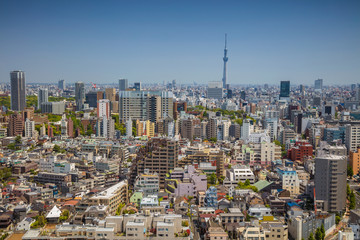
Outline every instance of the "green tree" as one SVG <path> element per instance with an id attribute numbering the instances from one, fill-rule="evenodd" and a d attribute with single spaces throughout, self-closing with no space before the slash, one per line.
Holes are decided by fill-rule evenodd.
<path id="1" fill-rule="evenodd" d="M 59 222 L 61 222 L 66 221 L 69 217 L 69 212 L 66 208 L 61 214 L 59 218 Z"/>
<path id="2" fill-rule="evenodd" d="M 320 228 L 320 231 L 322 235 L 321 237 L 323 238 L 321 238 L 322 240 L 325 239 L 326 234 L 325 231 L 324 225 L 322 224 Z"/>
<path id="3" fill-rule="evenodd" d="M 315 240 L 322 240 L 323 239 L 323 235 L 320 228 L 317 228 L 315 234 Z"/>
<path id="4" fill-rule="evenodd" d="M 19 135 L 17 136 L 16 136 L 15 140 L 15 144 L 21 144 L 22 137 Z"/>
<path id="5" fill-rule="evenodd" d="M 347 184 L 346 191 L 348 198 L 351 192 L 351 190 L 349 184 Z"/>
<path id="6" fill-rule="evenodd" d="M 35 95 L 28 95 L 30 96 L 26 96 L 26 106 L 29 107 L 37 107 L 38 103 L 38 97 Z"/>
<path id="7" fill-rule="evenodd" d="M 11 107 L 11 103 L 10 96 L 3 96 L 1 97 L 0 98 L 0 107 L 3 106 L 4 106 L 9 109 Z"/>
<path id="8" fill-rule="evenodd" d="M 12 173 L 11 168 L 2 168 L 4 169 L 0 169 L 0 181 L 4 183 L 5 182 L 12 176 Z"/>
<path id="9" fill-rule="evenodd" d="M 347 170 L 347 176 L 350 178 L 352 178 L 354 174 L 353 169 L 350 165 L 348 165 Z"/>
<path id="10" fill-rule="evenodd" d="M 215 143 L 217 142 L 217 138 L 215 137 L 211 138 L 210 137 L 209 141 Z"/>
<path id="11" fill-rule="evenodd" d="M 249 186 L 250 186 L 250 180 L 248 179 L 247 178 L 244 184 L 246 187 Z"/>
<path id="12" fill-rule="evenodd" d="M 308 240 L 315 240 L 312 232 L 311 232 L 308 238 Z"/>
<path id="13" fill-rule="evenodd" d="M 208 182 L 211 184 L 216 184 L 217 180 L 217 177 L 215 173 L 213 173 L 209 175 L 208 178 Z"/>
<path id="14" fill-rule="evenodd" d="M 219 183 L 222 184 L 223 184 L 223 182 L 225 178 L 225 176 L 220 176 L 218 179 Z"/>
<path id="15" fill-rule="evenodd" d="M 335 220 L 337 226 L 340 222 L 341 220 L 341 217 L 338 215 L 336 215 Z"/>
<path id="16" fill-rule="evenodd" d="M 86 134 L 88 136 L 90 136 L 94 133 L 92 128 L 91 124 L 88 124 Z"/>
<path id="17" fill-rule="evenodd" d="M 61 149 L 59 145 L 56 145 L 53 147 L 53 151 L 57 153 L 60 153 L 61 151 Z"/>
<path id="18" fill-rule="evenodd" d="M 355 196 L 354 191 L 351 191 L 349 198 L 349 203 L 350 201 L 349 205 L 349 209 L 355 209 L 356 205 L 356 200 Z"/>

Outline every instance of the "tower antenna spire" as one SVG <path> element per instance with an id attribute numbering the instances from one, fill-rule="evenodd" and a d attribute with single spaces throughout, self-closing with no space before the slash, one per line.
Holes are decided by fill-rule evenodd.
<path id="1" fill-rule="evenodd" d="M 223 76 L 222 80 L 223 84 L 223 88 L 226 89 L 227 87 L 227 83 L 226 85 L 227 80 L 227 76 L 226 76 L 227 74 L 226 67 L 228 59 L 227 54 L 227 35 L 225 32 L 225 42 L 224 55 L 223 60 L 224 64 L 223 71 Z"/>
<path id="2" fill-rule="evenodd" d="M 225 50 L 227 47 L 227 33 L 225 33 Z"/>

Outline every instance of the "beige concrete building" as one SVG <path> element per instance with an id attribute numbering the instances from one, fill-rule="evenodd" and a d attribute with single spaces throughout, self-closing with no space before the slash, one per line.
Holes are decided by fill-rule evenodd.
<path id="1" fill-rule="evenodd" d="M 128 185 L 126 180 L 118 183 L 110 187 L 94 196 L 89 199 L 89 204 L 92 205 L 102 205 L 109 206 L 109 210 L 110 214 L 115 214 L 118 207 L 121 203 L 127 203 L 128 201 Z"/>

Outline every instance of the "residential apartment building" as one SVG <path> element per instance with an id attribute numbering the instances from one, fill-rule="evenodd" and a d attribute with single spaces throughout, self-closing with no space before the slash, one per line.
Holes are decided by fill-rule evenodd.
<path id="1" fill-rule="evenodd" d="M 121 203 L 127 203 L 128 201 L 128 184 L 126 180 L 118 183 L 110 187 L 94 196 L 89 199 L 89 204 L 92 205 L 104 205 L 109 207 L 109 213 L 113 215 L 115 215 L 116 211 L 120 204 Z"/>
<path id="2" fill-rule="evenodd" d="M 8 130 L 7 132 L 8 136 L 22 136 L 23 132 L 23 128 L 24 128 L 22 115 L 19 113 L 15 112 L 15 113 L 10 115 L 9 119 Z"/>
<path id="3" fill-rule="evenodd" d="M 148 169 L 149 173 L 153 173 L 157 172 L 159 175 L 159 180 L 160 188 L 164 188 L 165 184 L 165 178 L 167 173 L 177 167 L 177 163 L 179 151 L 178 141 L 170 139 L 164 138 L 152 138 L 148 143 L 143 156 L 139 155 L 142 159 L 137 162 L 137 174 L 139 175 L 144 173 L 145 169 Z"/>
<path id="4" fill-rule="evenodd" d="M 255 180 L 255 176 L 251 170 L 250 167 L 243 165 L 234 165 L 236 166 L 232 166 L 231 169 L 226 169 L 226 177 L 223 182 L 223 183 L 225 186 L 229 186 L 233 185 L 236 186 L 239 182 L 240 181 L 244 183 L 247 180 L 249 180 L 251 184 L 253 184 Z"/>
<path id="5" fill-rule="evenodd" d="M 282 182 L 282 189 L 285 189 L 289 191 L 291 195 L 296 195 L 300 193 L 300 188 L 299 190 L 300 184 L 300 182 L 298 177 L 297 172 L 291 169 L 279 169 L 278 167 L 277 172 Z"/>
<path id="6" fill-rule="evenodd" d="M 168 176 L 165 180 L 166 192 L 177 197 L 180 196 L 196 196 L 198 191 L 206 191 L 207 187 L 207 176 L 203 172 L 196 170 L 194 166 L 190 165 L 185 167 L 185 169 L 181 168 L 176 168 L 168 174 Z"/>
<path id="7" fill-rule="evenodd" d="M 334 155 L 325 150 L 320 150 L 315 160 L 315 179 L 316 201 L 317 209 L 319 209 L 330 212 L 337 212 L 345 210 L 346 199 L 347 157 L 346 155 Z M 322 169 L 320 171 L 316 169 Z"/>
<path id="8" fill-rule="evenodd" d="M 350 124 L 347 124 L 346 126 L 345 139 L 345 144 L 348 151 L 348 152 L 352 151 L 355 152 L 358 147 L 359 145 L 360 147 L 360 122 L 354 122 Z"/>
<path id="9" fill-rule="evenodd" d="M 148 169 L 144 169 L 144 174 L 139 174 L 141 175 L 137 176 L 134 187 L 134 191 L 137 192 L 143 192 L 143 193 L 145 197 L 149 195 L 157 195 L 159 191 L 159 176 L 156 172 L 151 174 Z"/>
<path id="10" fill-rule="evenodd" d="M 352 167 L 354 175 L 355 175 L 359 174 L 360 168 L 360 147 L 359 147 L 354 151 L 350 151 L 349 156 L 349 162 L 351 167 Z"/>

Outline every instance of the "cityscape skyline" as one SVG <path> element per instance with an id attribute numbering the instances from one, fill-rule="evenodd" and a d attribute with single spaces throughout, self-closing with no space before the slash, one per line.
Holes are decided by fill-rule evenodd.
<path id="1" fill-rule="evenodd" d="M 357 43 L 360 37 L 360 17 L 357 13 L 360 9 L 360 3 L 356 1 L 319 1 L 306 4 L 291 2 L 236 2 L 230 1 L 225 4 L 215 2 L 179 3 L 171 3 L 164 1 L 133 3 L 112 1 L 102 4 L 81 1 L 68 3 L 67 1 L 51 3 L 44 1 L 29 2 L 25 1 L 4 1 L 0 10 L 0 28 L 6 37 L 0 39 L 0 43 L 3 47 L 0 59 L 0 83 L 9 83 L 9 71 L 21 69 L 27 73 L 27 83 L 37 82 L 41 83 L 56 82 L 60 79 L 65 79 L 68 84 L 80 81 L 87 83 L 116 83 L 118 79 L 125 78 L 132 82 L 150 83 L 176 80 L 181 84 L 206 84 L 211 81 L 221 81 L 223 76 L 223 34 L 228 33 L 228 57 L 232 59 L 227 64 L 227 84 L 277 84 L 281 81 L 301 82 L 306 85 L 312 85 L 317 78 L 324 79 L 324 85 L 357 83 L 359 74 L 360 47 Z M 11 14 L 16 10 L 16 17 Z"/>

